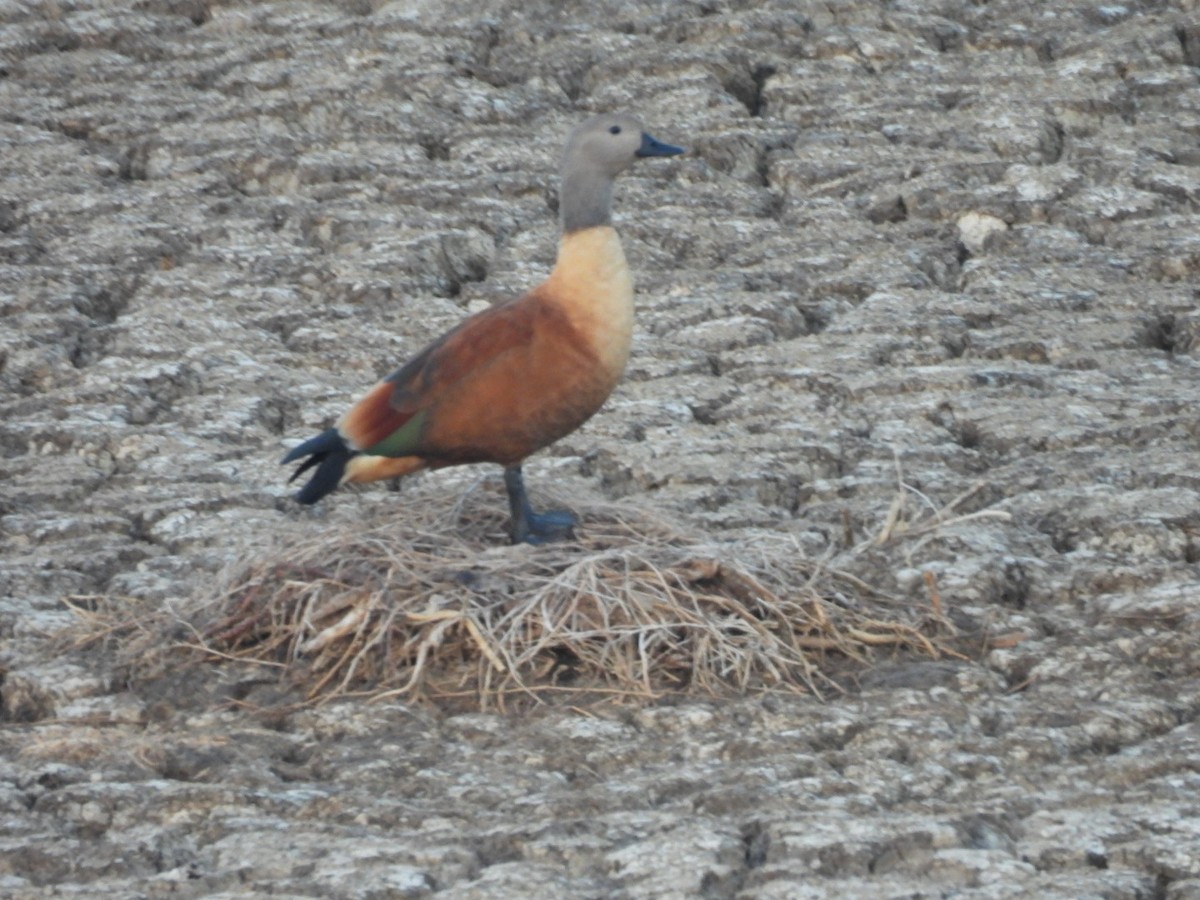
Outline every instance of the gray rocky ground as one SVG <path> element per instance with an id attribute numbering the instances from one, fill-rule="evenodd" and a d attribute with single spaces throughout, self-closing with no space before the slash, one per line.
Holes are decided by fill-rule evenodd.
<path id="1" fill-rule="evenodd" d="M 278 2 L 0 0 L 0 629 L 4 643 L 0 780 L 0 896 L 618 897 L 1200 897 L 1200 370 L 1200 27 L 1194 2 L 617 2 Z M 202 594 L 218 570 L 270 536 L 394 514 L 413 502 L 450 505 L 480 472 L 440 472 L 403 489 L 344 492 L 315 515 L 290 504 L 277 458 L 384 371 L 462 315 L 534 282 L 553 260 L 553 167 L 565 132 L 587 112 L 634 109 L 660 138 L 694 148 L 684 159 L 643 165 L 620 184 L 617 216 L 639 284 L 639 327 L 629 376 L 600 416 L 530 465 L 530 480 L 633 500 L 713 537 L 776 531 L 914 604 L 929 602 L 930 577 L 951 614 L 1025 637 L 972 662 L 898 662 L 882 655 L 846 696 L 695 701 L 586 716 L 559 709 L 509 717 L 343 702 L 272 718 L 207 701 L 194 683 L 132 691 L 99 656 L 66 652 L 54 635 L 74 620 L 63 596 L 108 595 L 166 602 Z M 882 528 L 901 477 L 912 512 L 975 490 L 957 511 L 990 514 L 845 557 Z"/>

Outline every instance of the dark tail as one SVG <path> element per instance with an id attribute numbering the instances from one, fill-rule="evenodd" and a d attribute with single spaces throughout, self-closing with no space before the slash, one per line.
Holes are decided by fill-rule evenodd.
<path id="1" fill-rule="evenodd" d="M 289 484 L 311 468 L 316 467 L 316 471 L 296 496 L 296 500 L 303 504 L 313 504 L 337 488 L 345 471 L 348 462 L 355 453 L 348 447 L 336 428 L 332 428 L 294 448 L 282 459 L 282 465 L 304 459 L 289 479 Z"/>

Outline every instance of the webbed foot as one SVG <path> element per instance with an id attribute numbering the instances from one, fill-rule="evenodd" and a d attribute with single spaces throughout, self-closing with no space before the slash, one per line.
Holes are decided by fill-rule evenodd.
<path id="1" fill-rule="evenodd" d="M 518 528 L 518 522 L 513 521 L 513 543 L 523 542 L 536 545 L 567 540 L 574 538 L 574 528 L 578 520 L 573 514 L 565 510 L 552 510 L 541 513 L 527 513 L 523 528 Z"/>
<path id="2" fill-rule="evenodd" d="M 577 517 L 565 510 L 552 510 L 540 513 L 533 512 L 526 493 L 520 466 L 505 468 L 505 483 L 509 498 L 511 517 L 510 536 L 514 544 L 525 543 L 536 545 L 572 539 L 574 535 L 574 528 L 578 522 Z"/>

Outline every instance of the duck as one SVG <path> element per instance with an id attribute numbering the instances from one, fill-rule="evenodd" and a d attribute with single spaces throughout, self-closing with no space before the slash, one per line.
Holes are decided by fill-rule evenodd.
<path id="1" fill-rule="evenodd" d="M 592 116 L 575 127 L 568 137 L 560 166 L 559 214 L 560 236 L 554 267 L 544 281 L 525 293 L 466 318 L 365 392 L 330 428 L 289 450 L 281 464 L 299 463 L 288 482 L 312 472 L 295 497 L 300 504 L 312 505 L 344 484 L 372 482 L 455 465 L 487 463 L 502 465 L 510 515 L 509 535 L 513 543 L 539 544 L 572 539 L 578 519 L 568 510 L 534 511 L 526 492 L 522 467 L 525 459 L 579 428 L 600 409 L 622 377 L 631 352 L 634 284 L 612 216 L 615 178 L 640 159 L 680 155 L 686 149 L 654 139 L 633 115 L 618 113 Z"/>

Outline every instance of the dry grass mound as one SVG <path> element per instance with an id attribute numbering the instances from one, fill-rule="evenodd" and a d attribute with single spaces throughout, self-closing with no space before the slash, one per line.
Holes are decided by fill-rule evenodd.
<path id="1" fill-rule="evenodd" d="M 475 490 L 449 518 L 434 504 L 406 504 L 404 516 L 354 527 L 330 526 L 228 570 L 210 597 L 139 627 L 122 654 L 145 669 L 168 652 L 168 633 L 187 636 L 170 647 L 170 666 L 178 667 L 180 642 L 206 659 L 235 660 L 271 667 L 312 703 L 341 696 L 392 697 L 474 708 L 503 708 L 525 701 L 651 701 L 673 693 L 725 694 L 777 689 L 820 693 L 836 684 L 836 674 L 866 666 L 872 650 L 885 647 L 939 657 L 935 636 L 949 628 L 936 610 L 903 608 L 852 576 L 805 558 L 794 539 L 768 531 L 721 544 L 698 538 L 642 510 L 599 503 L 576 509 L 582 519 L 578 541 L 542 547 L 506 545 L 502 500 L 495 492 Z"/>

